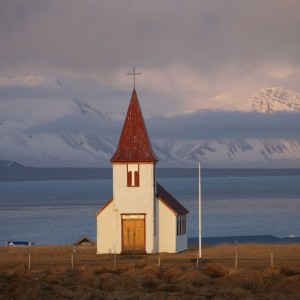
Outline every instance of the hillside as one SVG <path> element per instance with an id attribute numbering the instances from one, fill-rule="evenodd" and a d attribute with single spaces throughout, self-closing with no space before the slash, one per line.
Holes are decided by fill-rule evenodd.
<path id="1" fill-rule="evenodd" d="M 72 98 L 69 104 L 59 113 L 64 116 L 48 120 L 36 122 L 0 119 L 0 136 L 1 146 L 0 159 L 5 160 L 17 161 L 28 166 L 45 167 L 110 167 L 110 160 L 115 150 L 122 126 L 122 121 L 106 116 L 83 100 Z M 205 167 L 222 168 L 300 168 L 300 137 L 296 133 L 291 138 L 288 133 L 283 131 L 280 137 L 259 138 L 242 136 L 229 138 L 200 138 L 184 136 L 172 137 L 158 137 L 160 129 L 159 127 L 150 138 L 155 152 L 160 159 L 159 167 L 196 167 L 199 160 Z M 231 109 L 237 112 L 252 112 L 269 115 L 278 112 L 291 112 L 298 113 L 300 109 L 300 94 L 281 88 L 263 88 Z M 146 120 L 147 127 L 151 129 L 156 120 L 151 118 Z M 163 124 L 169 124 L 173 118 L 165 118 Z M 238 128 L 244 120 L 238 120 L 234 128 Z M 197 126 L 191 129 L 187 128 L 186 133 L 192 130 L 197 132 Z M 205 132 L 208 128 L 202 128 L 198 131 Z M 285 124 L 278 124 L 277 128 L 281 128 Z M 223 131 L 221 122 L 219 132 Z M 189 120 L 189 114 L 184 119 Z M 237 113 L 233 117 L 239 117 Z"/>

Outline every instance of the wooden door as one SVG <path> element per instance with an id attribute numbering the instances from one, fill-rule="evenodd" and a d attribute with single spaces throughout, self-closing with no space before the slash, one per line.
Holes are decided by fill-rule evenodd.
<path id="1" fill-rule="evenodd" d="M 145 251 L 145 220 L 143 219 L 122 219 L 122 251 L 127 252 L 141 252 Z"/>

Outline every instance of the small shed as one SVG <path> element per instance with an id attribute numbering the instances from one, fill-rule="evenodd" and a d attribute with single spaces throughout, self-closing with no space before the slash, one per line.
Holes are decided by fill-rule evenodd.
<path id="1" fill-rule="evenodd" d="M 82 236 L 80 239 L 73 243 L 73 246 L 91 246 L 96 244 L 95 241 L 93 241 L 90 237 L 86 236 Z"/>

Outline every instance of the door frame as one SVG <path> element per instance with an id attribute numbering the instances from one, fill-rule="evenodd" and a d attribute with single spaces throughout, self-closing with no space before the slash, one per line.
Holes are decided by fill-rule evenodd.
<path id="1" fill-rule="evenodd" d="M 146 253 L 146 213 L 124 213 L 120 215 L 121 217 L 121 242 L 122 248 L 121 253 Z M 134 250 L 130 251 L 126 250 L 124 252 L 123 231 L 123 219 L 144 220 L 144 249 L 142 250 Z"/>

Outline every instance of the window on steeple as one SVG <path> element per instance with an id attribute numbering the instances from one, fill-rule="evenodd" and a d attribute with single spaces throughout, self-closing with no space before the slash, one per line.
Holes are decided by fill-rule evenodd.
<path id="1" fill-rule="evenodd" d="M 139 186 L 139 173 L 140 172 L 136 171 L 134 173 L 134 180 L 135 186 Z"/>
<path id="2" fill-rule="evenodd" d="M 140 183 L 139 172 L 139 165 L 137 164 L 128 164 L 127 167 L 127 186 L 130 187 L 139 187 Z"/>
<path id="3" fill-rule="evenodd" d="M 127 173 L 127 186 L 132 186 L 132 173 L 133 172 L 129 171 Z"/>

